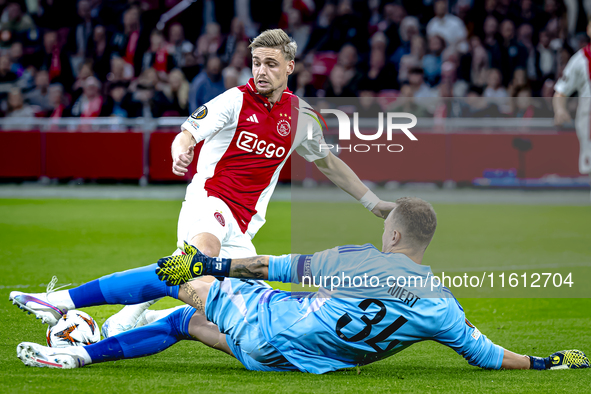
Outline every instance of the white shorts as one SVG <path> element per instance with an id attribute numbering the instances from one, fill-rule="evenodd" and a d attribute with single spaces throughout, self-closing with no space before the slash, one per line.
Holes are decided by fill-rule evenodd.
<path id="1" fill-rule="evenodd" d="M 242 232 L 231 211 L 227 205 L 219 198 L 207 196 L 206 191 L 197 195 L 193 194 L 190 198 L 183 202 L 179 217 L 177 233 L 178 239 L 177 247 L 182 248 L 184 241 L 188 242 L 198 234 L 207 232 L 212 234 L 217 237 L 221 244 L 221 249 L 219 257 L 232 258 L 240 258 L 256 256 L 256 250 L 249 235 Z"/>

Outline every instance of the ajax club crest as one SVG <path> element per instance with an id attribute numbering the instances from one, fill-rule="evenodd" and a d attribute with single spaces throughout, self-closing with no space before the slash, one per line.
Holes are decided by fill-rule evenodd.
<path id="1" fill-rule="evenodd" d="M 221 226 L 225 226 L 225 220 L 223 216 L 220 212 L 216 212 L 215 211 L 214 216 L 218 222 L 219 222 Z"/>
<path id="2" fill-rule="evenodd" d="M 284 137 L 290 134 L 291 128 L 290 122 L 288 120 L 284 119 L 280 119 L 277 124 L 277 130 L 279 134 L 280 135 Z M 284 116 L 289 117 L 290 120 L 292 118 L 286 114 L 281 114 L 281 116 Z"/>

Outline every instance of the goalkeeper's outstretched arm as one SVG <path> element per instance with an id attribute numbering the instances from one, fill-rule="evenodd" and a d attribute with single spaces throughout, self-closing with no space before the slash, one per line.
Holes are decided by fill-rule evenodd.
<path id="1" fill-rule="evenodd" d="M 520 355 L 505 349 L 504 351 L 502 363 L 500 368 L 507 369 L 530 369 L 530 363 L 531 361 L 529 356 L 524 355 Z"/>
<path id="2" fill-rule="evenodd" d="M 565 350 L 556 352 L 549 356 L 544 358 L 535 356 L 521 355 L 514 353 L 505 349 L 504 352 L 501 368 L 506 369 L 532 369 L 541 370 L 564 369 L 572 369 L 589 368 L 590 363 L 588 357 L 582 351 L 576 350 Z"/>
<path id="3" fill-rule="evenodd" d="M 450 304 L 450 308 L 443 319 L 442 324 L 442 331 L 431 338 L 442 344 L 450 347 L 467 360 L 471 365 L 487 369 L 528 369 L 541 370 L 571 368 L 570 369 L 586 368 L 590 366 L 589 360 L 583 352 L 578 350 L 564 350 L 556 352 L 547 357 L 539 357 L 519 354 L 515 353 L 495 344 L 468 321 L 463 311 L 454 304 Z"/>
<path id="4" fill-rule="evenodd" d="M 268 280 L 288 283 L 298 279 L 292 273 L 292 255 L 274 256 L 257 256 L 246 258 L 231 259 L 227 258 L 213 258 L 202 253 L 195 247 L 185 242 L 184 249 L 185 254 L 170 256 L 159 259 L 156 273 L 160 279 L 170 286 L 180 285 L 200 276 L 209 275 L 220 278 L 227 277 Z"/>
<path id="5" fill-rule="evenodd" d="M 227 277 L 268 280 L 286 283 L 299 283 L 298 266 L 293 271 L 292 266 L 301 262 L 302 258 L 311 257 L 306 255 L 258 256 L 246 258 L 231 259 L 227 258 L 213 258 L 202 253 L 195 247 L 185 242 L 184 249 L 184 254 L 164 257 L 158 260 L 156 272 L 160 280 L 165 281 L 169 287 L 183 284 L 199 276 L 210 275 L 220 278 Z"/>
<path id="6" fill-rule="evenodd" d="M 230 259 L 215 259 L 216 262 L 223 262 L 228 265 L 226 272 L 210 271 L 205 274 L 216 276 L 222 276 L 236 278 L 242 278 L 268 280 L 286 283 L 300 283 L 300 276 L 298 272 L 302 262 L 306 260 L 310 262 L 311 255 L 299 255 L 268 256 L 256 256 L 248 258 Z"/>
<path id="7" fill-rule="evenodd" d="M 248 258 L 232 259 L 229 270 L 229 277 L 240 278 L 252 278 L 266 280 L 269 278 L 269 264 L 270 256 L 256 256 Z"/>
<path id="8" fill-rule="evenodd" d="M 215 276 L 223 276 L 235 278 L 241 278 L 267 280 L 276 281 L 286 283 L 299 283 L 299 279 L 297 275 L 293 275 L 293 259 L 298 260 L 299 255 L 283 255 L 281 256 L 256 256 L 247 258 L 231 259 L 216 259 L 216 261 L 220 261 L 224 260 L 224 264 L 228 264 L 227 272 L 207 272 L 207 274 Z"/>

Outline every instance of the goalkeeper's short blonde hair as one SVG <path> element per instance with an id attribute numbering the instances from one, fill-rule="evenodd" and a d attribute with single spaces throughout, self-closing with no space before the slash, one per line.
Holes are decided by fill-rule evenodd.
<path id="1" fill-rule="evenodd" d="M 271 29 L 263 32 L 255 38 L 254 38 L 249 47 L 252 51 L 257 48 L 275 48 L 280 49 L 286 60 L 290 61 L 295 59 L 297 48 L 297 43 L 281 29 Z"/>
<path id="2" fill-rule="evenodd" d="M 415 246 L 425 249 L 431 241 L 435 232 L 437 224 L 437 216 L 431 204 L 417 197 L 401 197 L 395 201 L 396 207 L 391 217 L 395 223 L 395 228 L 400 228 L 406 240 Z"/>

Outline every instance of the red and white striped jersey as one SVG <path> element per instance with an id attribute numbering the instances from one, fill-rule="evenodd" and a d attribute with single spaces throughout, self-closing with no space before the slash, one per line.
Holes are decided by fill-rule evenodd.
<path id="1" fill-rule="evenodd" d="M 205 190 L 208 196 L 214 196 L 224 201 L 231 210 L 243 233 L 248 233 L 252 238 L 264 223 L 267 206 L 276 185 L 280 171 L 294 149 L 308 161 L 314 161 L 328 156 L 328 149 L 320 150 L 320 144 L 324 143 L 320 126 L 300 110 L 309 105 L 286 89 L 279 100 L 272 107 L 267 99 L 256 91 L 252 77 L 246 85 L 230 89 L 199 108 L 180 127 L 190 132 L 197 142 L 204 141 L 197 164 L 197 172 L 187 190 L 187 201 Z M 313 126 L 312 140 L 307 138 L 309 124 Z"/>

